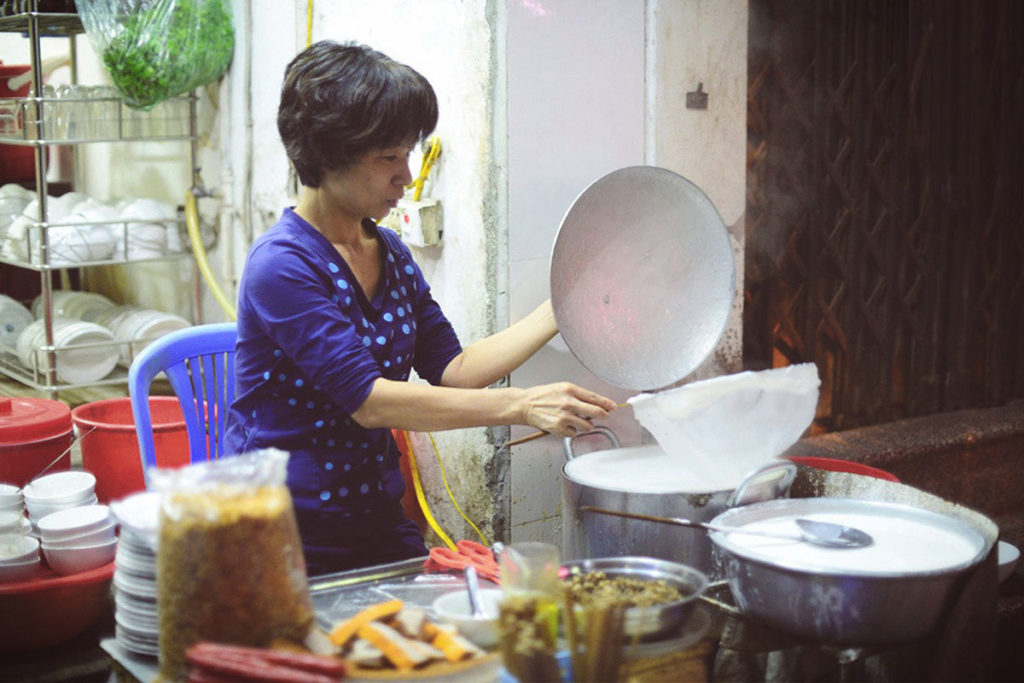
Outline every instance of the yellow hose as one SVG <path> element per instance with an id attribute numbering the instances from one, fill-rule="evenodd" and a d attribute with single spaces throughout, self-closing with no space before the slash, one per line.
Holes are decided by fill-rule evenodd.
<path id="1" fill-rule="evenodd" d="M 434 517 L 425 496 L 419 474 L 414 451 L 408 432 L 402 429 L 401 434 L 406 448 L 411 476 L 417 501 L 428 524 L 446 545 L 453 550 L 456 550 L 456 545 L 440 526 Z"/>
<path id="2" fill-rule="evenodd" d="M 185 209 L 186 226 L 189 239 L 196 262 L 203 277 L 210 289 L 215 299 L 231 320 L 237 320 L 237 315 L 235 307 L 225 295 L 215 278 L 209 264 L 206 251 L 203 245 L 199 229 L 197 204 L 194 193 L 190 190 L 186 192 Z"/>

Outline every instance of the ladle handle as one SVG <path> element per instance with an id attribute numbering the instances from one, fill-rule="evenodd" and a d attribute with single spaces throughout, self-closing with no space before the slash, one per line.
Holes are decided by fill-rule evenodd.
<path id="1" fill-rule="evenodd" d="M 682 518 L 670 518 L 653 516 L 636 513 L 609 510 L 592 506 L 583 506 L 579 509 L 585 512 L 592 512 L 609 515 L 692 528 L 699 528 L 709 531 L 718 531 L 726 533 L 736 533 L 794 540 L 799 540 L 803 537 L 798 534 L 789 534 L 766 531 L 744 529 L 740 527 L 724 527 L 708 523 Z"/>

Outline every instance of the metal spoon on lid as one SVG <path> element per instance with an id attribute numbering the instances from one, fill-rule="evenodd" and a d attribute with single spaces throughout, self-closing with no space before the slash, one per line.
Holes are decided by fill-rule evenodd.
<path id="1" fill-rule="evenodd" d="M 727 533 L 738 533 L 793 540 L 799 540 L 825 547 L 845 549 L 866 547 L 873 543 L 872 537 L 861 529 L 835 523 L 799 518 L 794 520 L 800 529 L 799 535 L 723 526 L 681 518 L 670 518 L 623 512 L 583 505 L 582 511 L 643 520 L 666 524 L 696 528 Z"/>

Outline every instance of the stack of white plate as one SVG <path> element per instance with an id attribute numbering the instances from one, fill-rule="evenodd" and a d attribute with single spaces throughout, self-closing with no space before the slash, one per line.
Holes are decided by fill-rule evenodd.
<path id="1" fill-rule="evenodd" d="M 97 293 L 71 290 L 56 290 L 52 292 L 51 304 L 55 316 L 60 317 L 84 320 L 90 322 L 98 322 L 94 319 L 101 313 L 115 307 L 115 303 L 105 296 Z M 32 301 L 32 313 L 35 318 L 43 318 L 44 302 L 41 294 Z"/>
<path id="2" fill-rule="evenodd" d="M 6 350 L 14 351 L 19 334 L 32 322 L 34 318 L 30 310 L 16 300 L 0 293 L 0 342 Z"/>
<path id="3" fill-rule="evenodd" d="M 154 492 L 141 492 L 111 503 L 111 509 L 121 526 L 120 543 L 115 559 L 116 567 L 113 580 L 115 603 L 115 638 L 122 647 L 133 653 L 150 656 L 158 655 L 158 632 L 156 561 L 157 529 L 159 510 L 159 494 Z"/>
<path id="4" fill-rule="evenodd" d="M 109 329 L 94 323 L 65 318 L 54 318 L 53 323 L 54 346 L 58 349 L 56 353 L 56 371 L 60 380 L 72 384 L 88 384 L 106 377 L 117 365 L 118 351 L 114 346 L 114 338 Z M 41 371 L 46 368 L 47 356 L 41 349 L 45 344 L 45 320 L 39 319 L 26 326 L 18 338 L 16 349 L 20 360 L 27 368 Z"/>
<path id="5" fill-rule="evenodd" d="M 125 305 L 116 307 L 105 312 L 96 318 L 97 323 L 105 326 L 112 332 L 120 350 L 119 364 L 129 368 L 134 357 L 150 343 L 161 336 L 190 326 L 189 321 L 180 316 L 162 311 Z"/>

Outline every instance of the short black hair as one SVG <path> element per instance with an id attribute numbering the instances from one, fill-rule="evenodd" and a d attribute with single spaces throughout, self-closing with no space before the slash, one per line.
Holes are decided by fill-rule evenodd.
<path id="1" fill-rule="evenodd" d="M 304 186 L 317 187 L 321 184 L 325 171 L 345 169 L 370 151 L 425 139 L 435 128 L 438 115 L 437 98 L 429 82 L 418 72 L 365 45 L 324 40 L 311 45 L 294 57 L 287 67 L 282 88 L 277 123 L 287 154 Z"/>

